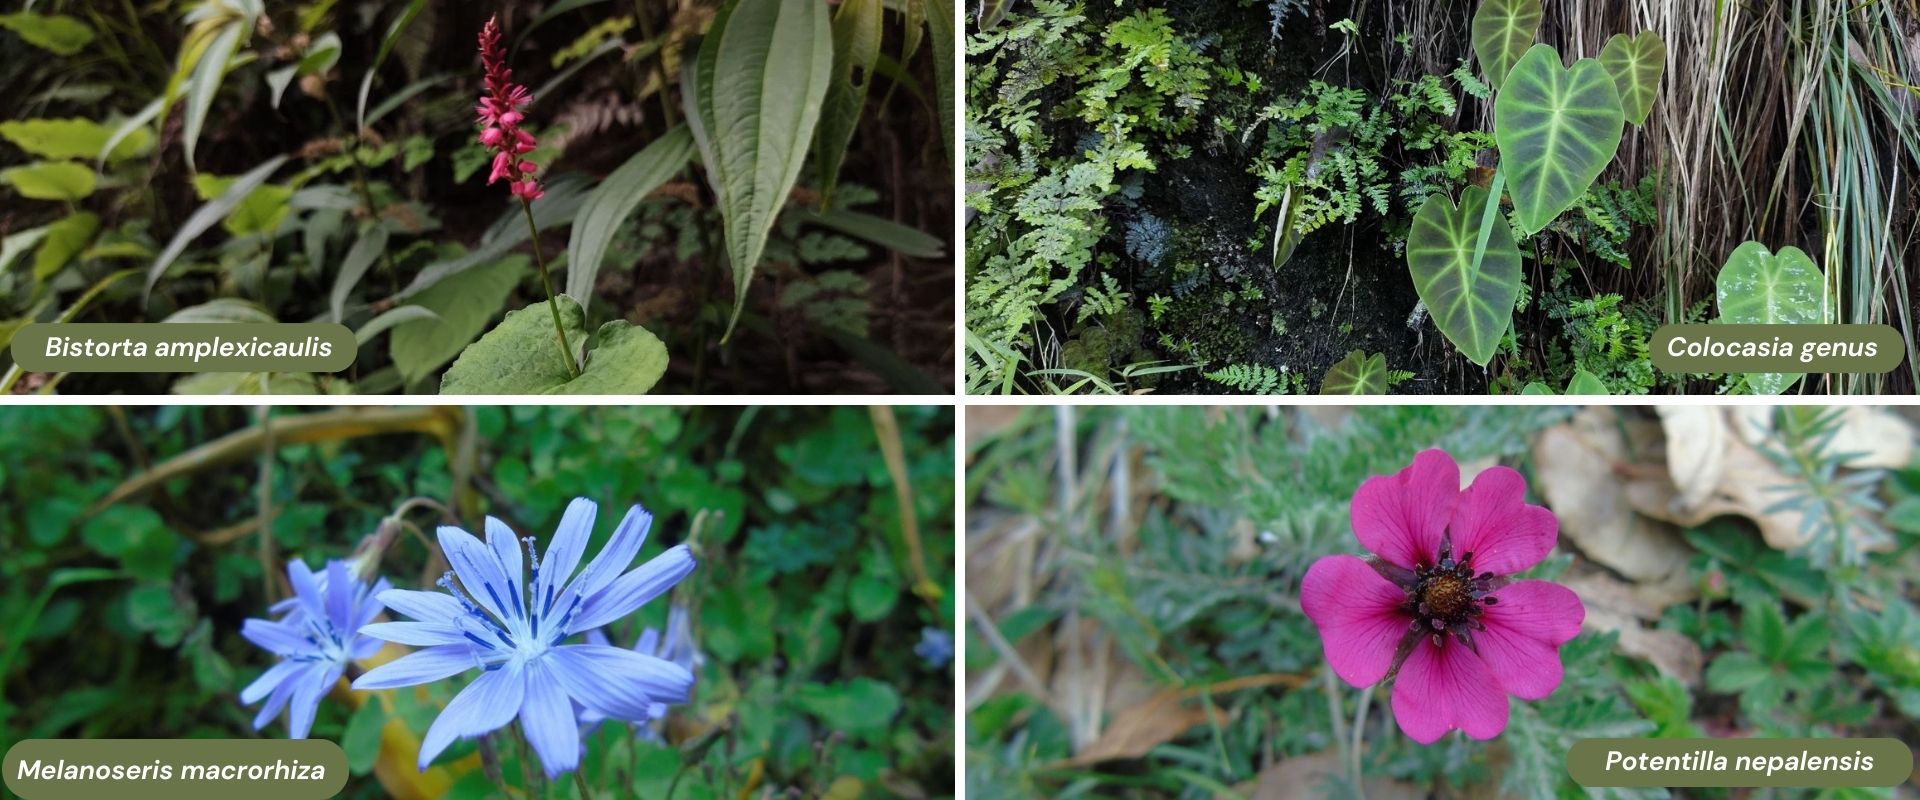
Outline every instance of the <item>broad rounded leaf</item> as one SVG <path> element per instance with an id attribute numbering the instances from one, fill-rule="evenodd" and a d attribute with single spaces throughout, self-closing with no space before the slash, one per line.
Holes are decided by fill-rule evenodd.
<path id="1" fill-rule="evenodd" d="M 1407 241 L 1407 260 L 1418 294 L 1442 333 L 1475 364 L 1485 366 L 1491 359 L 1510 322 L 1519 291 L 1522 256 L 1503 217 L 1495 213 L 1483 257 L 1476 270 L 1473 260 L 1488 202 L 1487 191 L 1471 184 L 1464 190 L 1460 208 L 1443 195 L 1430 196 L 1416 216 Z"/>
<path id="2" fill-rule="evenodd" d="M 40 200 L 79 200 L 93 194 L 97 179 L 93 170 L 73 162 L 35 162 L 31 164 L 0 171 L 0 183 L 10 184 L 21 197 Z"/>
<path id="3" fill-rule="evenodd" d="M 82 20 L 66 15 L 44 15 L 26 11 L 16 13 L 0 15 L 0 26 L 13 30 L 29 43 L 59 55 L 68 56 L 77 54 L 93 41 L 94 33 Z"/>
<path id="4" fill-rule="evenodd" d="M 1531 48 L 1515 67 L 1495 101 L 1495 136 L 1514 206 L 1514 220 L 1529 236 L 1543 229 L 1556 217 L 1579 200 L 1616 154 L 1624 129 L 1624 115 L 1612 80 L 1597 60 L 1581 59 L 1570 69 L 1563 67 L 1559 54 L 1551 46 L 1541 45 Z"/>
<path id="5" fill-rule="evenodd" d="M 1578 395 L 1606 395 L 1610 394 L 1604 382 L 1596 376 L 1583 369 L 1577 369 L 1567 386 L 1566 394 L 1571 396 Z"/>
<path id="6" fill-rule="evenodd" d="M 1500 89 L 1512 69 L 1535 41 L 1543 16 L 1540 0 L 1483 0 L 1472 19 L 1471 34 L 1473 49 L 1491 88 Z"/>
<path id="7" fill-rule="evenodd" d="M 1320 391 L 1321 395 L 1381 395 L 1387 393 L 1387 370 L 1384 354 L 1367 355 L 1364 351 L 1353 350 L 1333 366 L 1324 377 Z"/>
<path id="8" fill-rule="evenodd" d="M 1611 78 L 1619 95 L 1626 120 L 1637 126 L 1645 124 L 1657 95 L 1667 56 L 1666 45 L 1653 31 L 1644 31 L 1635 36 L 1617 34 L 1609 39 L 1602 52 L 1599 60 Z"/>
<path id="9" fill-rule="evenodd" d="M 729 336 L 744 304 L 747 289 L 765 245 L 766 239 L 800 172 L 810 146 L 832 75 L 833 49 L 827 3 L 783 0 L 732 0 L 718 12 L 696 58 L 686 60 L 682 91 L 689 124 L 701 151 L 705 169 L 723 214 L 725 239 L 735 286 L 735 305 L 726 330 Z"/>
<path id="10" fill-rule="evenodd" d="M 456 356 L 486 329 L 488 323 L 500 310 L 515 285 L 528 270 L 530 259 L 523 255 L 516 254 L 486 262 L 445 279 L 412 297 L 411 302 L 438 315 L 438 319 L 409 321 L 394 327 L 388 346 L 396 366 L 407 383 L 419 381 Z"/>
<path id="11" fill-rule="evenodd" d="M 1736 324 L 1816 324 L 1824 321 L 1826 300 L 1822 274 L 1808 255 L 1796 247 L 1784 247 L 1775 255 L 1759 242 L 1745 242 L 1732 253 L 1716 278 L 1716 292 L 1721 322 Z M 1757 394 L 1780 394 L 1802 377 L 1800 373 L 1752 373 L 1747 376 L 1749 384 Z"/>
<path id="12" fill-rule="evenodd" d="M 577 376 L 570 376 L 559 345 L 551 310 L 545 301 L 539 301 L 507 314 L 500 324 L 464 350 L 442 377 L 441 394 L 644 394 L 663 376 L 668 360 L 664 345 L 648 331 L 617 319 L 602 326 L 587 356 L 585 369 Z M 582 308 L 572 298 L 561 294 L 554 299 L 569 343 L 588 343 Z"/>
<path id="13" fill-rule="evenodd" d="M 677 127 L 638 152 L 594 189 L 581 207 L 573 223 L 568 245 L 567 279 L 565 293 L 573 297 L 590 298 L 608 246 L 616 232 L 643 199 L 681 169 L 691 157 L 693 146 L 691 135 L 685 127 Z"/>

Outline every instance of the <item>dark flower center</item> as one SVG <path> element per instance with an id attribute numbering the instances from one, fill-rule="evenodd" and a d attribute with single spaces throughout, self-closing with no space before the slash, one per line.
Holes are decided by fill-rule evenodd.
<path id="1" fill-rule="evenodd" d="M 1468 552 L 1456 561 L 1450 554 L 1450 543 L 1443 544 L 1438 563 L 1416 569 L 1408 601 L 1414 618 L 1409 631 L 1430 634 L 1436 647 L 1443 644 L 1448 633 L 1461 644 L 1472 646 L 1471 632 L 1486 629 L 1479 620 L 1485 606 L 1497 604 L 1498 598 L 1493 595 L 1495 576 L 1490 572 L 1475 574 L 1472 565 L 1473 553 Z"/>

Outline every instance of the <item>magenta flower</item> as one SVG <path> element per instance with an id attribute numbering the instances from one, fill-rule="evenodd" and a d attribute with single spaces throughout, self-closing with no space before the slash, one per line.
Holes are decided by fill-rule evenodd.
<path id="1" fill-rule="evenodd" d="M 1525 504 L 1525 480 L 1513 469 L 1497 466 L 1480 473 L 1469 488 L 1460 490 L 1459 468 L 1447 452 L 1435 448 L 1417 454 L 1410 466 L 1391 476 L 1373 476 L 1360 486 L 1351 503 L 1352 529 L 1371 556 L 1332 555 L 1317 560 L 1303 578 L 1300 604 L 1321 634 L 1326 660 L 1337 676 L 1359 688 L 1396 676 L 1390 703 L 1401 730 L 1412 739 L 1428 745 L 1455 728 L 1476 739 L 1489 739 L 1504 731 L 1509 715 L 1508 694 L 1533 701 L 1550 695 L 1563 679 L 1558 647 L 1579 633 L 1585 610 L 1574 591 L 1540 580 L 1511 581 L 1507 576 L 1531 568 L 1547 555 L 1557 539 L 1557 518 L 1546 508 Z"/>
<path id="2" fill-rule="evenodd" d="M 489 186 L 502 179 L 508 180 L 513 195 L 531 202 L 544 194 L 534 175 L 536 164 L 518 157 L 535 149 L 537 143 L 533 136 L 518 127 L 525 117 L 518 111 L 532 100 L 526 87 L 512 82 L 512 70 L 506 66 L 500 43 L 501 36 L 496 17 L 491 17 L 478 37 L 480 55 L 485 72 L 486 93 L 475 106 L 479 124 L 485 126 L 478 138 L 482 145 L 497 152 L 488 179 Z"/>

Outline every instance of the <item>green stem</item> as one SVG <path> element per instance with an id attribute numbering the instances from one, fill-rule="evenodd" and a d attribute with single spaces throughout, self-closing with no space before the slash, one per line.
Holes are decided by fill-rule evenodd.
<path id="1" fill-rule="evenodd" d="M 359 131 L 348 132 L 345 122 L 330 94 L 322 92 L 325 104 L 335 125 L 348 140 L 347 152 L 355 177 L 355 185 L 368 214 L 377 219 L 378 214 L 367 177 L 359 157 L 358 151 L 361 141 Z M 390 285 L 390 291 L 398 292 L 397 271 L 386 248 L 382 248 L 380 253 L 385 273 Z"/>
<path id="2" fill-rule="evenodd" d="M 589 800 L 590 797 L 589 790 L 581 770 L 577 767 L 573 772 L 574 781 L 580 800 Z"/>
<path id="3" fill-rule="evenodd" d="M 570 378 L 577 377 L 579 373 L 573 352 L 564 329 L 539 240 L 539 233 L 528 201 L 524 197 L 520 199 L 528 226 L 539 273 L 548 304 L 563 353 L 563 360 Z"/>
<path id="4" fill-rule="evenodd" d="M 687 761 L 683 760 L 673 776 L 665 796 L 666 800 L 671 800 L 683 775 L 684 775 L 688 767 Z"/>

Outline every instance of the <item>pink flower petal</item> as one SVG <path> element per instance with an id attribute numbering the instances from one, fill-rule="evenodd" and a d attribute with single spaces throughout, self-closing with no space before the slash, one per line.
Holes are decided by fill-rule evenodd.
<path id="1" fill-rule="evenodd" d="M 1483 471 L 1461 495 L 1453 510 L 1451 530 L 1452 553 L 1457 558 L 1469 552 L 1474 553 L 1472 563 L 1474 570 L 1504 575 L 1520 572 L 1540 562 L 1555 545 L 1558 528 L 1557 518 L 1546 508 L 1525 504 L 1526 481 L 1514 470 L 1500 465 Z"/>
<path id="2" fill-rule="evenodd" d="M 1457 464 L 1444 450 L 1430 449 L 1417 454 L 1410 466 L 1393 475 L 1371 477 L 1361 485 L 1351 501 L 1351 523 L 1356 537 L 1365 548 L 1391 563 L 1410 569 L 1435 564 L 1442 537 L 1459 495 L 1459 473 Z"/>
<path id="3" fill-rule="evenodd" d="M 488 181 L 489 186 L 502 178 L 513 179 L 516 173 L 512 170 L 514 162 L 509 154 L 503 152 L 496 155 L 492 167 Z"/>
<path id="4" fill-rule="evenodd" d="M 1412 622 L 1401 608 L 1406 599 L 1405 592 L 1375 572 L 1364 560 L 1347 554 L 1323 557 L 1311 566 L 1302 580 L 1301 601 L 1303 610 L 1319 629 L 1326 660 L 1340 678 L 1359 688 L 1379 682 L 1389 671 L 1395 650 Z"/>
<path id="5" fill-rule="evenodd" d="M 1392 692 L 1391 705 L 1400 728 L 1409 737 L 1423 744 L 1432 744 L 1452 729 L 1460 729 L 1472 738 L 1485 740 L 1501 734 L 1507 724 L 1509 711 L 1508 699 L 1481 658 L 1449 637 L 1438 647 L 1426 636 L 1414 649 L 1400 669 Z"/>
<path id="6" fill-rule="evenodd" d="M 1513 583 L 1492 593 L 1499 602 L 1485 607 L 1481 621 L 1487 628 L 1472 634 L 1479 653 L 1499 685 L 1508 693 L 1529 700 L 1544 698 L 1557 688 L 1564 674 L 1557 647 L 1579 634 L 1584 616 L 1584 607 L 1576 594 L 1566 587 L 1545 581 L 1530 580 Z"/>

